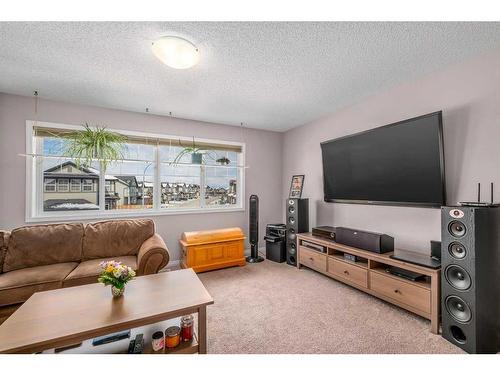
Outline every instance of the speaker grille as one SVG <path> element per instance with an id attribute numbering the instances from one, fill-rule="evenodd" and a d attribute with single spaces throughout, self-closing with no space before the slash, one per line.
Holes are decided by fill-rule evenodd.
<path id="1" fill-rule="evenodd" d="M 472 284 L 472 279 L 468 272 L 463 268 L 457 265 L 451 265 L 446 268 L 445 272 L 445 276 L 446 280 L 450 285 L 459 290 L 466 290 L 470 288 Z"/>
<path id="2" fill-rule="evenodd" d="M 452 295 L 447 297 L 445 303 L 446 309 L 449 314 L 456 320 L 463 323 L 470 321 L 472 317 L 472 313 L 470 308 L 465 301 L 461 298 L 457 296 Z"/>

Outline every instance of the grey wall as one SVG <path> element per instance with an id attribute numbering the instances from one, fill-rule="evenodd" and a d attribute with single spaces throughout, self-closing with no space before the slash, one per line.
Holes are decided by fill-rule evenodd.
<path id="1" fill-rule="evenodd" d="M 25 152 L 25 121 L 35 119 L 33 98 L 3 94 L 0 95 L 0 229 L 11 229 L 25 224 L 25 158 L 17 155 Z M 183 136 L 191 136 L 243 142 L 241 128 L 130 112 L 44 100 L 40 100 L 38 111 L 38 120 L 51 122 L 77 125 L 86 121 L 105 125 L 111 128 L 169 134 Z M 283 134 L 259 130 L 245 129 L 244 140 L 246 144 L 246 164 L 251 168 L 245 169 L 245 209 L 250 194 L 258 194 L 260 201 L 260 230 L 261 246 L 266 223 L 275 222 L 281 220 L 281 163 Z M 182 232 L 236 226 L 242 227 L 247 234 L 248 210 L 239 212 L 186 214 L 158 216 L 152 217 L 156 224 L 158 231 L 166 241 L 173 259 L 179 259 L 179 249 L 178 240 Z"/>
<path id="2" fill-rule="evenodd" d="M 424 78 L 396 87 L 364 100 L 327 117 L 287 132 L 283 144 L 283 197 L 287 196 L 292 174 L 306 174 L 303 197 L 310 197 L 311 227 L 317 225 L 349 226 L 355 228 L 384 232 L 394 236 L 397 247 L 428 253 L 430 249 L 429 240 L 440 240 L 440 209 L 435 209 L 324 203 L 323 198 L 320 142 L 439 110 L 443 110 L 444 122 L 445 157 L 448 204 L 463 200 L 473 200 L 476 196 L 476 183 L 481 181 L 489 198 L 489 181 L 496 182 L 496 196 L 500 202 L 500 169 L 499 165 L 500 133 L 500 52 L 495 52 L 433 74 Z"/>

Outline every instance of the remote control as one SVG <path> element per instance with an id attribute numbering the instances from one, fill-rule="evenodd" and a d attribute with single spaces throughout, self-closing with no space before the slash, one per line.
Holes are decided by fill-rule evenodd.
<path id="1" fill-rule="evenodd" d="M 129 338 L 130 336 L 130 330 L 126 330 L 128 331 L 123 331 L 104 336 L 103 336 L 93 339 L 92 344 L 93 346 L 97 346 L 106 344 L 124 339 Z"/>
<path id="2" fill-rule="evenodd" d="M 127 352 L 129 354 L 133 354 L 134 352 L 135 343 L 135 339 L 131 339 L 133 340 L 130 340 L 129 345 Z"/>
<path id="3" fill-rule="evenodd" d="M 133 353 L 136 354 L 140 354 L 143 352 L 144 344 L 143 334 L 137 334 L 135 338 L 135 343 Z"/>

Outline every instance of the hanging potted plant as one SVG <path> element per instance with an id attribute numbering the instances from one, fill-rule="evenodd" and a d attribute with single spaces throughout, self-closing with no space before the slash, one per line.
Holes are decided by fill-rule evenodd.
<path id="1" fill-rule="evenodd" d="M 170 163 L 174 165 L 179 164 L 181 159 L 186 155 L 191 155 L 191 164 L 197 164 L 201 165 L 205 160 L 205 156 L 211 156 L 209 150 L 197 146 L 193 137 L 192 145 L 187 146 L 183 146 L 179 139 L 179 146 L 184 148 L 177 154 L 175 159 Z"/>
<path id="2" fill-rule="evenodd" d="M 122 151 L 124 147 L 125 137 L 117 133 L 111 132 L 100 126 L 92 127 L 86 122 L 83 130 L 70 133 L 64 137 L 69 141 L 65 149 L 65 154 L 74 160 L 78 166 L 82 165 L 91 166 L 94 160 L 98 160 L 100 168 L 105 172 L 110 163 L 123 159 Z"/>

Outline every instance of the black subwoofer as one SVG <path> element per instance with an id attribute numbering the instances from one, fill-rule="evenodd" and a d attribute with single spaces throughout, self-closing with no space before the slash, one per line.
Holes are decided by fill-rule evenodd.
<path id="1" fill-rule="evenodd" d="M 449 341 L 470 353 L 497 353 L 500 349 L 500 212 L 500 208 L 492 207 L 442 207 L 442 252 L 441 256 L 442 270 L 441 286 L 442 296 L 442 335 Z"/>
<path id="2" fill-rule="evenodd" d="M 287 199 L 286 204 L 286 226 L 287 230 L 286 239 L 286 258 L 287 264 L 293 265 L 297 265 L 297 243 L 296 234 L 310 231 L 309 230 L 309 203 L 308 199 Z"/>

